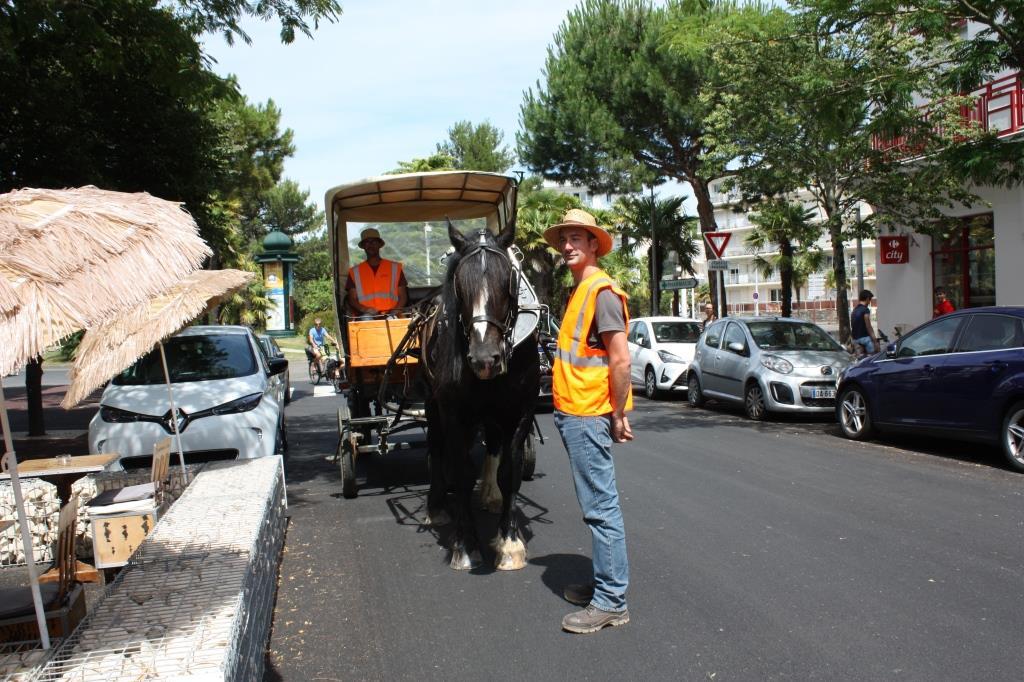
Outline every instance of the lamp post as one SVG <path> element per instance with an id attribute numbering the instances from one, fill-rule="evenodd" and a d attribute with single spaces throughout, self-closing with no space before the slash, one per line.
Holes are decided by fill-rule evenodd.
<path id="1" fill-rule="evenodd" d="M 651 296 L 650 315 L 654 316 L 658 315 L 659 270 L 657 255 L 657 246 L 654 185 L 652 184 L 650 189 L 651 207 L 651 224 L 652 240 L 650 253 L 651 267 Z"/>
<path id="2" fill-rule="evenodd" d="M 426 261 L 426 272 L 427 286 L 431 286 L 431 271 L 430 248 L 429 235 L 432 231 L 432 226 L 428 223 L 424 223 L 423 230 L 424 228 L 424 238 Z"/>
<path id="3" fill-rule="evenodd" d="M 864 276 L 862 239 L 860 235 L 861 212 L 859 204 L 855 210 L 855 218 L 858 235 L 856 239 L 856 255 L 857 269 L 858 291 L 858 297 L 860 291 L 864 291 Z"/>

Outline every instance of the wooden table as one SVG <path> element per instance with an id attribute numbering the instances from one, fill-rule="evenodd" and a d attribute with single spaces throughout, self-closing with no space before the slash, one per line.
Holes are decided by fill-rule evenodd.
<path id="1" fill-rule="evenodd" d="M 59 499 L 62 507 L 71 497 L 71 490 L 73 483 L 88 474 L 102 471 L 119 458 L 119 453 L 104 453 L 90 455 L 74 456 L 68 457 L 68 463 L 64 464 L 60 463 L 56 457 L 26 460 L 18 463 L 18 472 L 19 478 L 39 478 L 56 486 Z M 10 478 L 8 471 L 0 474 L 0 479 Z"/>

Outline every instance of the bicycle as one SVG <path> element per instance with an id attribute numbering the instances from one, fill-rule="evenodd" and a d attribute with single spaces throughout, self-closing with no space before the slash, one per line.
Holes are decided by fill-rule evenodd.
<path id="1" fill-rule="evenodd" d="M 310 383 L 317 385 L 322 379 L 331 377 L 331 368 L 329 364 L 332 360 L 337 364 L 337 358 L 332 358 L 330 354 L 330 343 L 325 343 L 321 348 L 321 360 L 319 363 L 308 345 L 305 349 L 308 363 L 308 371 Z M 322 362 L 324 367 L 320 368 Z"/>

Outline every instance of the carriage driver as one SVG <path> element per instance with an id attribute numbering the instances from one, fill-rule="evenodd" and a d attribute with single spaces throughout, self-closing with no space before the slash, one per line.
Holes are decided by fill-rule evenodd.
<path id="1" fill-rule="evenodd" d="M 611 446 L 634 438 L 625 411 L 632 409 L 630 378 L 630 358 L 626 341 L 628 319 L 627 294 L 599 267 L 598 258 L 613 250 L 612 238 L 586 210 L 570 209 L 561 222 L 544 231 L 545 240 L 560 253 L 576 283 L 561 324 L 553 370 L 554 421 L 569 457 L 577 497 L 592 539 L 593 584 L 566 586 L 563 593 L 568 602 L 586 607 L 562 618 L 562 629 L 575 633 L 590 633 L 629 622 L 625 594 L 629 579 L 623 519 L 618 495 Z"/>
<path id="2" fill-rule="evenodd" d="M 377 229 L 367 228 L 361 232 L 359 246 L 366 254 L 366 259 L 357 266 L 349 269 L 346 284 L 348 306 L 358 315 L 368 317 L 383 314 L 397 308 L 404 308 L 407 303 L 407 283 L 401 263 L 381 258 L 380 250 L 385 244 Z"/>

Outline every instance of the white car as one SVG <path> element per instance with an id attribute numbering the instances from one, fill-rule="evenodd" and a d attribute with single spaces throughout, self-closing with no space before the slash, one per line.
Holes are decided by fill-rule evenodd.
<path id="1" fill-rule="evenodd" d="M 629 326 L 627 340 L 631 361 L 631 384 L 643 387 L 645 396 L 651 399 L 668 392 L 687 390 L 687 372 L 701 333 L 701 321 L 672 317 L 643 317 L 631 319 Z"/>
<path id="2" fill-rule="evenodd" d="M 193 326 L 185 329 L 164 343 L 186 462 L 252 458 L 283 453 L 286 446 L 286 432 L 281 375 L 287 367 L 287 359 L 266 358 L 251 330 L 240 326 Z M 89 425 L 89 448 L 92 453 L 119 453 L 121 467 L 148 466 L 155 443 L 173 434 L 168 392 L 159 351 L 155 350 L 112 380 L 101 397 L 101 407 Z"/>

